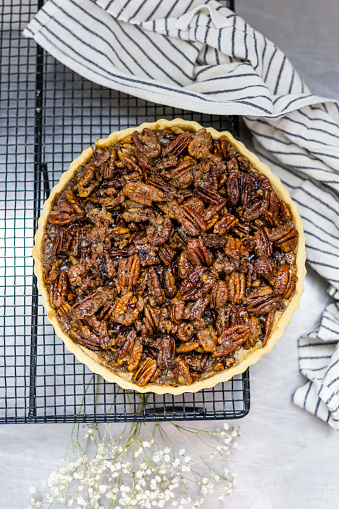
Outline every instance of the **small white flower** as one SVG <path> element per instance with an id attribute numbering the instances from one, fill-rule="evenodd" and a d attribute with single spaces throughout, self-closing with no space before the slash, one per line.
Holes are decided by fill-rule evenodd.
<path id="1" fill-rule="evenodd" d="M 142 445 L 144 449 L 146 448 L 150 448 L 151 446 L 151 444 L 149 442 L 145 441 L 141 443 L 143 444 Z"/>
<path id="2" fill-rule="evenodd" d="M 184 456 L 185 454 L 185 449 L 180 449 L 179 451 L 179 455 Z"/>
<path id="3" fill-rule="evenodd" d="M 185 462 L 188 463 L 191 461 L 191 457 L 190 456 L 186 456 L 184 459 Z"/>
<path id="4" fill-rule="evenodd" d="M 221 503 L 222 501 L 223 503 L 224 497 L 223 495 L 219 495 L 218 498 L 218 499 Z"/>
<path id="5" fill-rule="evenodd" d="M 164 458 L 163 458 L 166 463 L 170 462 L 170 458 L 171 459 L 169 454 L 165 454 Z"/>
<path id="6" fill-rule="evenodd" d="M 223 427 L 226 431 L 227 430 L 229 429 L 229 425 L 226 423 L 224 423 Z"/>
<path id="7" fill-rule="evenodd" d="M 80 506 L 84 506 L 86 505 L 86 501 L 85 500 L 82 496 L 78 496 L 77 498 L 77 502 L 79 505 Z"/>
<path id="8" fill-rule="evenodd" d="M 29 491 L 31 494 L 35 494 L 36 492 L 36 488 L 32 486 L 33 487 L 30 487 Z"/>

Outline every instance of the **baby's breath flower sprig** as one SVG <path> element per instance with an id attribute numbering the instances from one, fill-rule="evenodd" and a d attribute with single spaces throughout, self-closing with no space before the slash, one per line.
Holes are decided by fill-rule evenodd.
<path id="1" fill-rule="evenodd" d="M 237 427 L 229 429 L 227 425 L 212 429 L 199 429 L 174 423 L 170 434 L 159 422 L 152 427 L 144 423 L 127 424 L 119 437 L 114 437 L 111 425 L 75 425 L 67 454 L 58 471 L 51 473 L 47 483 L 47 507 L 51 508 L 55 503 L 60 502 L 66 507 L 97 509 L 111 508 L 124 509 L 176 507 L 183 509 L 183 507 L 196 508 L 202 505 L 207 495 L 216 493 L 220 501 L 230 494 L 235 486 L 235 473 L 227 467 L 224 455 L 230 455 L 236 447 L 235 439 L 240 433 Z M 31 507 L 43 507 L 43 496 L 31 487 Z M 221 465 L 215 462 L 215 456 L 224 463 L 222 472 Z M 199 448 L 193 443 L 198 439 Z"/>

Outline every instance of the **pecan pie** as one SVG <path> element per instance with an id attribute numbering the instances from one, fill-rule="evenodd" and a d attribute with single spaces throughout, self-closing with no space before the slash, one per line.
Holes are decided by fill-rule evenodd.
<path id="1" fill-rule="evenodd" d="M 171 121 L 164 120 L 114 133 L 83 152 L 63 175 L 44 206 L 34 246 L 35 271 L 49 319 L 69 350 L 92 370 L 125 388 L 162 393 L 193 392 L 231 378 L 259 360 L 281 336 L 299 302 L 305 273 L 305 250 L 301 219 L 288 193 L 276 176 L 229 133 L 202 128 L 198 123 L 176 119 Z"/>

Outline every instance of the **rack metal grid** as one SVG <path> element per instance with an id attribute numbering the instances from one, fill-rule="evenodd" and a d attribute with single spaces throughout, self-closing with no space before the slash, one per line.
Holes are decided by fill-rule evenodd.
<path id="1" fill-rule="evenodd" d="M 249 412 L 250 400 L 248 371 L 228 382 L 192 395 L 172 396 L 140 395 L 132 391 L 124 391 L 93 374 L 67 351 L 48 321 L 37 290 L 31 253 L 34 234 L 43 203 L 53 185 L 57 183 L 62 172 L 84 148 L 113 131 L 160 118 L 181 117 L 223 130 L 227 129 L 236 134 L 236 118 L 204 115 L 157 105 L 94 84 L 77 75 L 53 59 L 32 41 L 22 37 L 22 30 L 41 6 L 43 0 L 11 0 L 0 5 L 1 88 L 0 105 L 0 268 L 1 327 L 0 362 L 0 423 L 77 422 L 229 419 L 244 417 Z"/>

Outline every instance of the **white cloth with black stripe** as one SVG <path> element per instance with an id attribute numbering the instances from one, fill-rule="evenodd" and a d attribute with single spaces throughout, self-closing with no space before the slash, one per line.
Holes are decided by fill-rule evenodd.
<path id="1" fill-rule="evenodd" d="M 242 115 L 254 138 L 257 153 L 279 176 L 297 204 L 305 225 L 308 263 L 330 283 L 330 292 L 337 301 L 325 310 L 319 330 L 299 339 L 299 356 L 301 373 L 309 380 L 305 385 L 297 389 L 293 397 L 294 402 L 339 429 L 339 268 L 338 264 L 339 244 L 339 108 L 337 102 L 312 95 L 284 54 L 270 41 L 254 30 L 242 19 L 215 0 L 146 0 L 139 2 L 128 0 L 49 0 L 25 29 L 24 35 L 31 37 L 54 57 L 79 74 L 96 83 L 157 103 L 205 113 L 223 115 Z"/>

